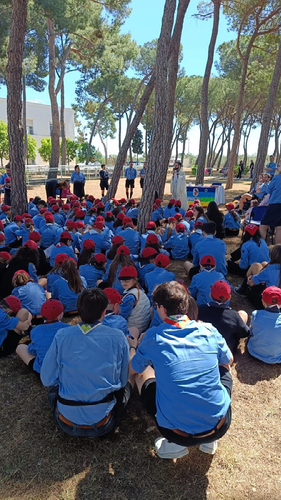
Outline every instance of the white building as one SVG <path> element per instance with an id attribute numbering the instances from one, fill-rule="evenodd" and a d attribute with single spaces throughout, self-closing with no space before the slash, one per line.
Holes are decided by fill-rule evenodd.
<path id="1" fill-rule="evenodd" d="M 27 107 L 27 132 L 36 139 L 38 149 L 41 145 L 41 138 L 50 138 L 52 125 L 51 106 L 43 104 L 37 102 L 27 101 L 26 109 Z M 74 110 L 69 108 L 65 108 L 65 133 L 67 138 L 73 140 L 75 139 Z M 7 100 L 4 98 L 0 98 L 0 121 L 7 123 Z M 43 165 L 45 164 L 38 152 L 34 164 Z"/>

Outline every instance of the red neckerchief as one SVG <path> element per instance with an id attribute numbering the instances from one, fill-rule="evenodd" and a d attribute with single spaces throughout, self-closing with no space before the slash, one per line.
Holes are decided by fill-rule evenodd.
<path id="1" fill-rule="evenodd" d="M 164 322 L 177 327 L 178 328 L 182 329 L 185 328 L 185 327 L 190 320 L 190 319 L 186 314 L 185 317 L 183 320 L 177 321 L 168 317 L 166 318 Z"/>

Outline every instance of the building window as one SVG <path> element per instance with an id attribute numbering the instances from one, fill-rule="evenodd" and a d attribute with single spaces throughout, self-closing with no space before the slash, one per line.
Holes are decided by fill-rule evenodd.
<path id="1" fill-rule="evenodd" d="M 54 124 L 50 123 L 50 137 L 52 135 L 53 125 Z M 61 128 L 60 131 L 59 136 L 61 137 L 62 136 L 61 132 Z"/>
<path id="2" fill-rule="evenodd" d="M 31 135 L 34 135 L 33 126 L 27 126 L 27 133 Z"/>

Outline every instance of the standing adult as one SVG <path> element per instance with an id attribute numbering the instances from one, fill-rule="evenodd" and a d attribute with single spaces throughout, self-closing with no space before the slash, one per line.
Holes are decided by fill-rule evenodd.
<path id="1" fill-rule="evenodd" d="M 238 169 L 238 173 L 236 177 L 237 179 L 241 179 L 242 174 L 244 169 L 244 164 L 242 160 L 239 163 Z"/>
<path id="2" fill-rule="evenodd" d="M 260 230 L 261 238 L 266 239 L 268 227 L 272 227 L 276 228 L 275 244 L 281 244 L 281 163 L 279 163 L 276 174 L 263 190 L 264 194 L 270 194 L 269 204 L 265 213 L 261 221 Z"/>
<path id="3" fill-rule="evenodd" d="M 104 192 L 105 188 L 107 191 L 109 188 L 109 173 L 107 169 L 105 164 L 103 164 L 101 165 L 100 176 L 100 182 L 101 194 L 103 198 L 104 196 Z"/>
<path id="4" fill-rule="evenodd" d="M 48 181 L 47 179 L 45 186 L 47 199 L 50 197 L 54 197 L 52 198 L 56 199 L 56 191 L 58 190 L 62 191 L 63 189 L 67 189 L 68 185 L 68 181 L 60 181 L 57 179 L 50 179 Z"/>
<path id="5" fill-rule="evenodd" d="M 171 181 L 171 188 L 172 198 L 176 200 L 180 200 L 181 202 L 181 206 L 185 212 L 188 208 L 188 204 L 186 186 L 185 174 L 182 168 L 182 164 L 180 161 L 176 161 L 174 165 L 172 178 Z"/>
<path id="6" fill-rule="evenodd" d="M 125 183 L 126 195 L 127 199 L 132 198 L 133 196 L 133 191 L 135 184 L 135 179 L 137 176 L 137 171 L 133 166 L 133 162 L 130 161 L 129 165 L 130 166 L 125 169 L 125 176 L 126 180 Z M 129 194 L 129 187 L 130 189 L 130 197 Z"/>
<path id="7" fill-rule="evenodd" d="M 251 179 L 253 178 L 254 164 L 253 160 L 251 160 L 249 168 L 250 170 L 250 179 Z"/>
<path id="8" fill-rule="evenodd" d="M 265 169 L 266 173 L 267 173 L 273 176 L 275 173 L 277 168 L 277 164 L 274 160 L 274 155 L 270 155 L 270 160 L 268 164 L 267 164 Z"/>
<path id="9" fill-rule="evenodd" d="M 74 170 L 74 172 L 73 172 L 70 180 L 73 185 L 73 191 L 76 196 L 81 199 L 85 196 L 85 194 L 84 189 L 86 180 L 84 175 L 80 170 L 80 169 L 79 165 L 75 165 Z"/>
<path id="10" fill-rule="evenodd" d="M 6 172 L 1 175 L 0 178 L 0 188 L 3 189 L 5 185 L 6 178 L 11 178 L 10 162 L 5 167 Z"/>
<path id="11" fill-rule="evenodd" d="M 146 173 L 147 162 L 146 161 L 143 163 L 143 167 L 140 171 L 140 186 L 143 191 L 145 177 Z"/>

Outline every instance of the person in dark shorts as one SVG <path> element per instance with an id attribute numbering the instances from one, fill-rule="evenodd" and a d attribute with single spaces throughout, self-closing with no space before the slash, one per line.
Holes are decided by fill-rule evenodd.
<path id="1" fill-rule="evenodd" d="M 146 160 L 143 164 L 143 168 L 140 171 L 140 186 L 142 190 L 144 186 L 144 183 L 146 172 L 147 163 Z"/>
<path id="2" fill-rule="evenodd" d="M 74 170 L 74 171 L 71 176 L 70 182 L 73 183 L 73 191 L 76 196 L 81 199 L 85 196 L 85 190 L 84 192 L 85 184 L 86 180 L 84 175 L 80 170 L 80 169 L 79 165 L 75 165 Z"/>
<path id="3" fill-rule="evenodd" d="M 145 409 L 154 420 L 162 436 L 155 441 L 156 454 L 161 458 L 171 459 L 183 457 L 188 453 L 188 447 L 200 445 L 200 451 L 213 455 L 217 447 L 217 442 L 228 430 L 231 420 L 231 400 L 232 380 L 229 367 L 233 357 L 224 339 L 215 328 L 209 324 L 197 323 L 197 304 L 182 284 L 173 281 L 158 285 L 153 292 L 153 300 L 162 323 L 147 330 L 131 361 L 130 372 L 135 375 L 135 381 Z M 130 344 L 134 347 L 133 340 L 129 340 Z"/>
<path id="4" fill-rule="evenodd" d="M 129 346 L 123 331 L 102 324 L 107 309 L 108 301 L 106 294 L 100 289 L 94 288 L 83 291 L 79 296 L 77 302 L 78 313 L 81 318 L 82 322 L 74 326 L 60 329 L 57 333 L 44 359 L 41 369 L 41 382 L 49 388 L 48 399 L 53 411 L 54 419 L 60 429 L 73 436 L 101 436 L 107 434 L 113 430 L 130 397 L 131 385 L 128 379 Z"/>
<path id="5" fill-rule="evenodd" d="M 137 176 L 137 171 L 134 167 L 133 169 L 133 162 L 130 162 L 128 167 L 125 169 L 125 173 L 126 183 L 125 181 L 126 195 L 127 199 L 132 198 L 133 196 L 133 191 L 135 184 L 135 179 Z M 130 190 L 130 197 L 129 194 L 129 188 Z"/>
<path id="6" fill-rule="evenodd" d="M 106 165 L 104 164 L 101 165 L 100 176 L 100 184 L 101 194 L 102 198 L 104 195 L 104 191 L 109 189 L 109 174 L 107 170 L 106 169 Z"/>
<path id="7" fill-rule="evenodd" d="M 56 199 L 56 191 L 59 190 L 66 189 L 68 185 L 67 181 L 60 181 L 56 179 L 49 179 L 48 181 L 47 179 L 45 186 L 47 199 L 50 197 Z"/>
<path id="8" fill-rule="evenodd" d="M 276 173 L 272 179 L 266 187 L 266 194 L 270 194 L 269 204 L 260 225 L 260 233 L 262 238 L 266 240 L 267 231 L 270 226 L 276 228 L 275 240 L 275 244 L 281 244 L 281 161 L 277 167 Z"/>

